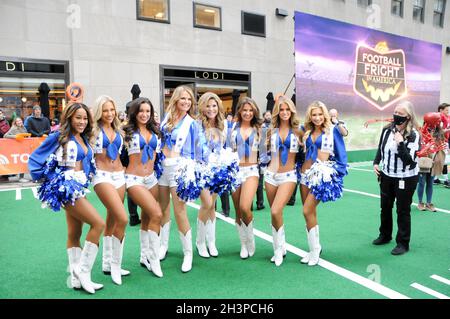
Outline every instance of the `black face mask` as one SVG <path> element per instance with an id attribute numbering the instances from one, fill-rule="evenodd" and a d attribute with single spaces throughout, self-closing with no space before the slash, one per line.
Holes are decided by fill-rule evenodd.
<path id="1" fill-rule="evenodd" d="M 408 120 L 407 116 L 403 116 L 397 115 L 394 114 L 393 116 L 394 124 L 397 125 L 401 125 L 407 121 Z"/>
<path id="2" fill-rule="evenodd" d="M 266 124 L 270 124 L 271 123 L 271 119 L 264 119 L 264 121 Z"/>

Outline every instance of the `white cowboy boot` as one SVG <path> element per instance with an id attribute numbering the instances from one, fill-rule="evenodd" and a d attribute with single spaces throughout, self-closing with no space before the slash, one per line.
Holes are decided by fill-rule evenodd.
<path id="1" fill-rule="evenodd" d="M 285 232 L 284 225 L 281 226 L 283 227 L 279 229 L 279 231 L 282 230 L 281 238 L 282 242 L 282 246 L 283 258 L 286 256 L 287 252 L 286 247 Z M 275 256 L 273 256 L 270 261 L 273 263 L 275 262 Z"/>
<path id="2" fill-rule="evenodd" d="M 149 265 L 148 270 L 153 272 L 154 275 L 161 278 L 163 275 L 160 264 L 159 254 L 160 244 L 160 239 L 159 235 L 155 232 L 151 230 L 148 230 L 149 247 L 148 251 L 147 258 Z"/>
<path id="3" fill-rule="evenodd" d="M 308 264 L 310 266 L 314 266 L 318 264 L 322 248 L 320 244 L 319 233 L 319 225 L 317 225 L 311 229 L 310 230 L 308 234 L 310 238 L 311 244 L 311 249 L 310 256 Z"/>
<path id="4" fill-rule="evenodd" d="M 82 288 L 86 291 L 92 294 L 96 293 L 95 292 L 95 288 L 94 284 L 91 280 L 91 271 L 97 255 L 98 251 L 98 246 L 88 241 L 86 241 L 83 249 L 81 255 L 79 264 L 75 267 L 74 272 L 75 277 L 79 280 Z"/>
<path id="5" fill-rule="evenodd" d="M 111 268 L 112 248 L 112 236 L 104 236 L 103 239 L 103 245 L 102 266 L 102 270 L 105 275 L 111 275 Z M 130 273 L 130 271 L 123 269 L 121 269 L 121 276 L 128 276 Z"/>
<path id="6" fill-rule="evenodd" d="M 206 244 L 207 226 L 208 225 L 204 223 L 199 219 L 197 219 L 197 228 L 196 245 L 198 252 L 199 255 L 204 258 L 209 258 L 210 256 L 207 249 Z"/>
<path id="7" fill-rule="evenodd" d="M 148 263 L 147 257 L 149 246 L 149 235 L 148 231 L 147 231 L 140 229 L 139 233 L 140 241 L 140 264 L 142 267 L 146 267 L 150 271 L 151 271 L 149 261 Z"/>
<path id="8" fill-rule="evenodd" d="M 117 284 L 117 285 L 121 285 L 122 283 L 121 277 L 124 270 L 121 269 L 122 260 L 123 254 L 123 249 L 125 238 L 125 236 L 123 237 L 122 242 L 117 238 L 113 235 L 112 237 L 111 235 L 112 241 L 112 247 L 111 270 L 111 275 L 113 282 Z M 130 273 L 127 270 L 128 274 Z"/>
<path id="9" fill-rule="evenodd" d="M 254 255 L 255 251 L 255 240 L 253 230 L 253 219 L 246 227 L 244 222 L 243 224 L 247 238 L 246 243 L 246 245 L 248 252 L 249 257 L 252 257 Z"/>
<path id="10" fill-rule="evenodd" d="M 181 268 L 182 272 L 189 272 L 192 268 L 192 262 L 193 258 L 192 249 L 192 242 L 191 229 L 189 229 L 185 236 L 181 233 L 183 232 L 179 232 L 180 239 L 182 243 L 184 257 L 183 259 L 183 263 Z"/>
<path id="11" fill-rule="evenodd" d="M 216 218 L 212 219 L 214 220 L 207 220 L 206 227 L 206 237 L 207 245 L 209 252 L 210 256 L 215 257 L 217 257 L 219 253 L 218 252 L 215 244 L 215 240 L 216 230 L 215 232 L 216 226 Z"/>
<path id="12" fill-rule="evenodd" d="M 240 255 L 241 259 L 247 259 L 248 257 L 248 252 L 246 244 L 247 239 L 246 236 L 244 226 L 244 224 L 242 220 L 240 225 L 236 223 L 236 226 L 240 240 L 241 244 L 241 248 Z"/>
<path id="13" fill-rule="evenodd" d="M 77 290 L 81 289 L 81 285 L 79 280 L 74 276 L 74 268 L 79 264 L 79 260 L 81 255 L 81 248 L 79 247 L 72 247 L 67 249 L 68 258 L 70 275 L 70 282 L 68 283 L 69 287 L 74 289 Z"/>
<path id="14" fill-rule="evenodd" d="M 112 254 L 112 237 L 110 236 L 104 236 L 103 239 L 103 243 L 102 264 L 102 270 L 104 274 L 109 275 L 111 271 L 110 266 Z"/>
<path id="15" fill-rule="evenodd" d="M 307 238 L 309 251 L 308 252 L 305 257 L 302 258 L 300 262 L 303 264 L 307 264 L 309 263 L 312 247 L 309 233 L 307 229 L 306 230 Z"/>
<path id="16" fill-rule="evenodd" d="M 274 255 L 274 261 L 276 266 L 280 266 L 283 261 L 283 242 L 282 238 L 283 230 L 284 226 L 281 226 L 278 230 L 278 231 L 272 226 L 273 241 Z"/>
<path id="17" fill-rule="evenodd" d="M 164 260 L 166 256 L 169 246 L 170 225 L 171 221 L 169 220 L 168 222 L 161 227 L 160 232 L 160 245 L 159 256 L 160 260 Z"/>

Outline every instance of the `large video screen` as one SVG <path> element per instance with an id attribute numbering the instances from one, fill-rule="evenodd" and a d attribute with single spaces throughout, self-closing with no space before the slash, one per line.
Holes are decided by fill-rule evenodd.
<path id="1" fill-rule="evenodd" d="M 381 128 L 388 123 L 379 120 L 391 118 L 396 104 L 404 99 L 412 102 L 420 122 L 424 113 L 437 110 L 440 99 L 440 90 L 442 45 L 417 40 L 300 12 L 295 12 L 296 101 L 298 110 L 303 118 L 308 105 L 317 99 L 325 103 L 329 109 L 334 108 L 338 110 L 340 119 L 346 122 L 350 135 L 346 138 L 347 150 L 358 150 L 373 149 L 377 147 Z"/>

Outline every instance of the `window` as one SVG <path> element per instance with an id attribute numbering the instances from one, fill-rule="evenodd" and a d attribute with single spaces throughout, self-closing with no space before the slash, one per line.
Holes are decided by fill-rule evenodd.
<path id="1" fill-rule="evenodd" d="M 255 14 L 242 11 L 241 12 L 242 34 L 252 35 L 264 37 L 266 36 L 265 32 L 266 28 L 265 21 L 265 16 L 263 15 Z"/>
<path id="2" fill-rule="evenodd" d="M 433 23 L 435 26 L 444 27 L 444 17 L 446 1 L 444 0 L 435 0 L 434 9 L 433 19 Z"/>
<path id="3" fill-rule="evenodd" d="M 170 17 L 169 19 L 170 9 L 170 0 L 137 0 L 137 19 L 141 20 L 145 20 L 166 23 L 170 23 Z"/>
<path id="4" fill-rule="evenodd" d="M 358 0 L 357 2 L 359 6 L 366 7 L 370 6 L 372 4 L 372 0 Z"/>
<path id="5" fill-rule="evenodd" d="M 423 23 L 424 23 L 424 16 L 425 0 L 414 0 L 413 3 L 413 20 Z"/>
<path id="6" fill-rule="evenodd" d="M 205 28 L 217 30 L 222 30 L 221 19 L 221 8 L 213 6 L 197 3 L 193 2 L 194 18 L 194 27 Z"/>
<path id="7" fill-rule="evenodd" d="M 391 13 L 394 15 L 401 17 L 403 17 L 403 0 L 392 0 L 391 5 Z"/>

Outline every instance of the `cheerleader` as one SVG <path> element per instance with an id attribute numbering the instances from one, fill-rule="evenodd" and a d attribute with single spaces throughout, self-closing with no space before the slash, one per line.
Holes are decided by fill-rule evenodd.
<path id="1" fill-rule="evenodd" d="M 310 267 L 318 264 L 321 251 L 321 247 L 319 237 L 319 226 L 317 223 L 317 207 L 320 202 L 334 201 L 342 196 L 343 188 L 343 178 L 347 173 L 347 158 L 345 146 L 343 138 L 338 127 L 332 124 L 327 108 L 321 101 L 314 101 L 307 109 L 304 128 L 305 132 L 303 137 L 305 152 L 305 160 L 301 168 L 301 195 L 303 206 L 303 212 L 306 222 L 309 253 L 301 261 L 301 263 L 307 263 Z"/>
<path id="2" fill-rule="evenodd" d="M 241 243 L 240 257 L 243 259 L 253 256 L 255 249 L 255 243 L 253 231 L 253 216 L 251 208 L 253 199 L 257 191 L 259 175 L 258 160 L 258 152 L 263 153 L 262 145 L 264 145 L 261 130 L 262 119 L 260 117 L 260 110 L 253 99 L 246 97 L 239 101 L 237 108 L 237 121 L 232 128 L 230 139 L 230 144 L 232 149 L 237 152 L 239 159 L 239 170 L 238 181 L 239 187 L 232 194 L 232 198 L 236 213 L 236 219 L 235 221 Z"/>
<path id="3" fill-rule="evenodd" d="M 282 96 L 278 98 L 273 109 L 272 122 L 272 127 L 269 131 L 267 138 L 268 148 L 268 159 L 261 159 L 262 163 L 270 159 L 270 163 L 264 175 L 266 193 L 270 205 L 271 211 L 274 256 L 271 260 L 276 266 L 280 266 L 286 253 L 285 242 L 285 234 L 283 220 L 283 210 L 290 198 L 296 187 L 297 182 L 296 163 L 296 156 L 299 150 L 299 120 L 296 115 L 296 108 L 292 101 Z"/>
<path id="4" fill-rule="evenodd" d="M 121 163 L 119 155 L 123 146 L 123 132 L 120 128 L 121 124 L 119 120 L 115 103 L 110 97 L 103 95 L 98 97 L 92 109 L 94 120 L 94 126 L 93 130 L 95 141 L 93 149 L 94 151 L 97 170 L 92 182 L 95 191 L 98 196 L 107 210 L 106 222 L 106 226 L 103 239 L 103 248 L 102 269 L 105 274 L 110 274 L 114 283 L 121 285 L 122 283 L 121 276 L 128 276 L 130 272 L 121 268 L 125 235 L 125 230 L 127 223 L 127 214 L 123 204 L 125 192 L 125 183 L 124 168 Z"/>
<path id="5" fill-rule="evenodd" d="M 88 191 L 89 181 L 95 171 L 95 163 L 93 159 L 93 151 L 89 144 L 89 140 L 92 136 L 92 129 L 93 121 L 89 109 L 84 104 L 75 103 L 66 107 L 62 113 L 60 130 L 48 136 L 48 138 L 30 155 L 29 168 L 34 180 L 44 179 L 37 193 L 44 206 L 50 206 L 54 211 L 59 211 L 61 206 L 65 208 L 68 231 L 67 249 L 72 287 L 76 289 L 82 288 L 93 295 L 96 291 L 104 286 L 91 281 L 91 271 L 97 255 L 100 237 L 105 227 L 105 223 L 92 205 L 85 196 Z M 80 245 L 83 223 L 89 224 L 90 228 L 87 234 L 83 250 Z"/>
<path id="6" fill-rule="evenodd" d="M 198 101 L 200 122 L 204 131 L 208 146 L 212 154 L 217 156 L 210 156 L 209 164 L 218 169 L 221 163 L 221 155 L 225 155 L 223 151 L 226 144 L 228 133 L 228 123 L 224 116 L 222 101 L 217 95 L 211 92 L 205 92 Z M 215 205 L 218 194 L 209 189 L 203 189 L 200 194 L 201 202 L 201 206 L 199 210 L 197 222 L 197 231 L 196 246 L 200 256 L 206 258 L 219 256 L 215 243 L 215 227 L 216 223 L 215 212 Z M 225 185 L 219 185 L 221 194 L 227 190 L 223 189 Z"/>
<path id="7" fill-rule="evenodd" d="M 186 204 L 178 195 L 177 191 L 178 183 L 175 177 L 179 167 L 185 159 L 204 161 L 208 158 L 209 152 L 202 129 L 198 122 L 193 118 L 195 115 L 195 99 L 192 90 L 185 86 L 179 86 L 174 91 L 168 105 L 166 110 L 167 114 L 161 124 L 161 131 L 163 135 L 163 143 L 162 152 L 164 156 L 162 162 L 163 172 L 158 182 L 160 186 L 160 201 L 163 214 L 161 226 L 161 237 L 160 260 L 164 259 L 168 250 L 170 229 L 170 196 L 172 196 L 172 202 L 175 216 L 183 249 L 184 258 L 181 268 L 182 272 L 189 272 L 192 268 L 192 261 L 193 257 L 191 228 L 187 217 Z"/>
<path id="8" fill-rule="evenodd" d="M 125 176 L 127 191 L 134 203 L 141 207 L 142 214 L 141 217 L 140 242 L 140 263 L 150 271 L 157 277 L 163 277 L 159 259 L 160 241 L 160 225 L 162 214 L 160 206 L 158 202 L 159 192 L 157 177 L 158 158 L 157 154 L 160 150 L 160 132 L 154 118 L 154 107 L 148 98 L 140 97 L 131 102 L 129 110 L 129 119 L 128 123 L 124 128 L 129 158 L 129 163 L 126 169 Z"/>

